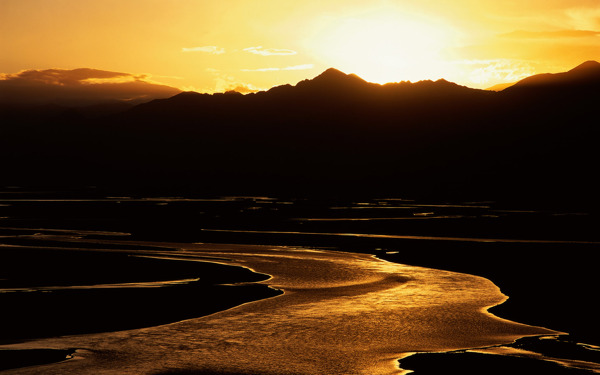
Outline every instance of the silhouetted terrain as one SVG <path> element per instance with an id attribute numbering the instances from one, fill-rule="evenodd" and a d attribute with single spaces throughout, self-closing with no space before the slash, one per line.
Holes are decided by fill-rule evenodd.
<path id="1" fill-rule="evenodd" d="M 4 184 L 45 185 L 87 184 L 152 189 L 184 189 L 207 192 L 290 194 L 341 193 L 444 195 L 572 200 L 584 201 L 594 196 L 599 186 L 594 172 L 597 159 L 597 104 L 600 97 L 600 63 L 589 61 L 565 73 L 529 77 L 500 92 L 470 89 L 444 80 L 412 83 L 404 82 L 381 85 L 369 83 L 356 76 L 329 69 L 316 78 L 254 94 L 225 93 L 212 95 L 187 92 L 139 105 L 124 112 L 92 119 L 74 111 L 50 111 L 38 116 L 30 111 L 9 114 L 1 128 L 0 143 Z"/>

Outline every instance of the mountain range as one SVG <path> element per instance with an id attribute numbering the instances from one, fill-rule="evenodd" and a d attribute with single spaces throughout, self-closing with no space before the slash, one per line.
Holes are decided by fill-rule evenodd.
<path id="1" fill-rule="evenodd" d="M 559 197 L 594 197 L 599 185 L 595 177 L 598 133 L 597 109 L 600 102 L 600 62 L 588 61 L 565 73 L 534 75 L 498 92 L 468 88 L 444 80 L 379 84 L 370 83 L 355 75 L 329 69 L 315 78 L 247 95 L 231 92 L 211 95 L 187 92 L 137 105 L 119 112 L 89 117 L 75 111 L 60 112 L 49 116 L 32 118 L 18 112 L 0 113 L 5 119 L 0 142 L 5 182 L 12 184 L 62 185 L 87 184 L 165 189 L 185 189 L 208 193 L 331 194 L 354 193 L 374 194 L 461 195 L 470 196 L 551 199 Z"/>

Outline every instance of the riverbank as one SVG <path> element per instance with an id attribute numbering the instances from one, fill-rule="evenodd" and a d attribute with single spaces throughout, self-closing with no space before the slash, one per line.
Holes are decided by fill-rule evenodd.
<path id="1" fill-rule="evenodd" d="M 43 230 L 34 236 L 22 235 L 10 236 L 10 230 L 4 229 L 0 257 L 0 303 L 3 307 L 0 322 L 0 344 L 50 337 L 132 329 L 166 324 L 213 313 L 255 300 L 276 296 L 282 292 L 257 283 L 271 277 L 243 268 L 196 259 L 188 261 L 184 259 L 174 260 L 151 256 L 153 251 L 171 251 L 164 248 L 148 246 L 141 248 L 135 244 L 97 244 L 98 240 L 74 242 L 72 234 L 44 238 Z"/>

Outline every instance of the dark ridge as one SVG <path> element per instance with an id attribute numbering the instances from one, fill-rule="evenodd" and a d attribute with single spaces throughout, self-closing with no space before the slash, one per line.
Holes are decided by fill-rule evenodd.
<path id="1" fill-rule="evenodd" d="M 590 60 L 585 62 L 570 70 L 569 72 L 573 73 L 574 72 L 584 72 L 586 73 L 592 71 L 596 74 L 597 74 L 600 69 L 600 62 L 594 61 L 595 60 Z"/>
<path id="2" fill-rule="evenodd" d="M 337 69 L 333 68 L 329 68 L 313 79 L 317 81 L 322 80 L 338 80 L 348 78 L 346 77 L 350 76 Z"/>
<path id="3" fill-rule="evenodd" d="M 454 352 L 450 353 L 421 353 L 405 358 L 400 361 L 400 366 L 404 369 L 412 370 L 415 374 L 424 375 L 437 375 L 446 373 L 450 374 L 473 375 L 478 375 L 482 374 L 491 375 L 501 375 L 514 373 L 525 374 L 570 375 L 589 375 L 590 371 L 581 369 L 567 368 L 556 363 L 542 361 L 525 357 L 515 357 L 494 355 L 465 352 Z"/>
<path id="4" fill-rule="evenodd" d="M 587 61 L 566 72 L 558 73 L 548 73 L 535 75 L 524 79 L 503 91 L 510 92 L 522 89 L 549 90 L 566 89 L 577 92 L 586 91 L 586 89 L 593 87 L 597 88 L 600 83 L 600 63 L 593 61 Z"/>
<path id="5" fill-rule="evenodd" d="M 316 77 L 312 79 L 308 80 L 304 80 L 298 83 L 295 87 L 301 87 L 306 84 L 310 84 L 318 86 L 325 85 L 337 86 L 351 84 L 366 84 L 367 82 L 361 78 L 354 74 L 346 74 L 334 68 L 330 68 L 325 71 Z"/>
<path id="6" fill-rule="evenodd" d="M 600 64 L 589 61 L 568 72 L 529 77 L 499 93 L 467 88 L 444 80 L 394 83 L 382 85 L 367 82 L 356 76 L 331 68 L 312 79 L 273 88 L 268 91 L 245 95 L 184 93 L 139 105 L 125 112 L 90 121 L 70 112 L 62 116 L 29 118 L 13 112 L 1 130 L 0 155 L 5 161 L 3 174 L 7 183 L 21 185 L 40 184 L 151 187 L 160 189 L 168 187 L 185 188 L 205 193 L 325 194 L 354 193 L 379 194 L 399 193 L 444 196 L 479 196 L 483 198 L 532 199 L 594 200 L 598 184 L 592 173 L 597 154 L 598 129 L 593 123 L 600 91 Z"/>

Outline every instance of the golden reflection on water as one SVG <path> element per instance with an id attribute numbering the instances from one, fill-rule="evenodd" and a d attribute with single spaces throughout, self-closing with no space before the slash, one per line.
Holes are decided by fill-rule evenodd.
<path id="1" fill-rule="evenodd" d="M 39 286 L 33 287 L 11 288 L 6 288 L 0 289 L 0 293 L 22 292 L 33 291 L 39 291 L 43 292 L 65 290 L 80 290 L 103 289 L 120 289 L 129 288 L 127 289 L 136 288 L 158 288 L 168 286 L 187 284 L 198 281 L 198 278 L 193 278 L 189 279 L 173 280 L 162 281 L 140 282 L 117 283 L 103 284 L 81 285 L 57 286 Z"/>
<path id="2" fill-rule="evenodd" d="M 171 370 L 207 371 L 212 373 L 241 371 L 253 374 L 339 375 L 366 374 L 372 375 L 401 374 L 397 360 L 409 353 L 424 351 L 441 351 L 480 347 L 506 343 L 523 336 L 556 333 L 546 329 L 518 324 L 497 318 L 486 312 L 489 307 L 503 302 L 506 298 L 493 283 L 483 278 L 469 275 L 392 263 L 364 254 L 295 248 L 241 245 L 159 244 L 181 250 L 175 251 L 148 251 L 141 255 L 190 260 L 196 257 L 204 262 L 207 257 L 220 259 L 220 263 L 242 266 L 273 277 L 263 283 L 284 291 L 280 296 L 249 303 L 211 315 L 162 326 L 119 332 L 56 338 L 12 345 L 11 348 L 82 348 L 75 356 L 81 358 L 53 365 L 16 370 L 20 374 L 156 374 Z M 108 244 L 128 243 L 124 241 L 102 241 Z M 137 243 L 143 246 L 156 246 L 158 243 Z"/>
<path id="3" fill-rule="evenodd" d="M 282 231 L 237 230 L 223 229 L 201 229 L 202 231 L 211 232 L 249 233 L 262 234 L 277 234 L 296 235 L 319 236 L 335 236 L 346 237 L 369 238 L 394 239 L 409 239 L 418 240 L 441 241 L 472 242 L 522 243 L 545 244 L 600 244 L 598 241 L 559 240 L 539 240 L 512 238 L 488 238 L 466 237 L 430 236 L 403 235 L 383 234 L 361 233 L 341 233 L 319 232 Z"/>

